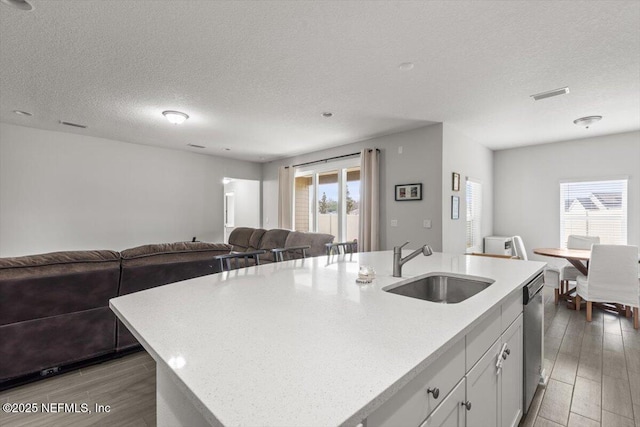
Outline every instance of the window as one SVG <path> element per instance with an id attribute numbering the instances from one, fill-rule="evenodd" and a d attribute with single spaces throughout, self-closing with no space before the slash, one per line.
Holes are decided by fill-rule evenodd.
<path id="1" fill-rule="evenodd" d="M 467 253 L 474 252 L 482 252 L 481 220 L 482 206 L 482 187 L 480 183 L 471 179 L 467 178 L 466 185 L 466 243 Z"/>
<path id="2" fill-rule="evenodd" d="M 321 165 L 315 165 L 310 168 L 297 168 L 295 173 L 294 194 L 294 227 L 296 231 L 327 233 L 336 236 L 336 241 L 350 241 L 358 238 L 359 226 L 360 178 L 360 157 L 344 161 L 332 162 Z"/>
<path id="3" fill-rule="evenodd" d="M 614 180 L 570 182 L 560 182 L 560 241 L 561 247 L 566 248 L 568 236 L 572 234 L 599 237 L 602 244 L 627 244 L 627 179 L 616 179 Z"/>

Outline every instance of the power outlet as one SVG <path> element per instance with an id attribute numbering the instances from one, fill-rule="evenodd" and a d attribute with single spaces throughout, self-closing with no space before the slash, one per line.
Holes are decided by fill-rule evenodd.
<path id="1" fill-rule="evenodd" d="M 390 224 L 392 228 L 393 227 L 397 227 L 398 225 L 398 221 L 396 219 L 392 219 Z"/>
<path id="2" fill-rule="evenodd" d="M 431 220 L 427 219 L 426 219 L 424 220 L 423 221 L 423 228 L 428 228 L 428 229 L 432 228 L 432 224 Z"/>

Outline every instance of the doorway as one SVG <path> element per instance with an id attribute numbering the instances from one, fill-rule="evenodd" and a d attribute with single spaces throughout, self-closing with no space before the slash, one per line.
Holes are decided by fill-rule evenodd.
<path id="1" fill-rule="evenodd" d="M 223 213 L 224 242 L 228 242 L 229 234 L 237 227 L 249 227 L 258 228 L 261 226 L 260 219 L 260 181 L 225 177 L 223 181 L 224 188 Z"/>

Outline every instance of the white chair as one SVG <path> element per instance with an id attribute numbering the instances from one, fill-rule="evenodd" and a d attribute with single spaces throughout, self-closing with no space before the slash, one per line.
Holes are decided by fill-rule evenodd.
<path id="1" fill-rule="evenodd" d="M 559 301 L 560 287 L 560 271 L 557 267 L 551 266 L 547 266 L 544 271 L 544 284 L 554 288 L 554 301 L 557 306 Z M 529 260 L 521 236 L 513 236 L 512 239 L 513 246 L 516 258 L 524 260 Z"/>
<path id="2" fill-rule="evenodd" d="M 596 236 L 569 235 L 567 241 L 567 248 L 569 249 L 590 250 L 593 244 L 600 244 L 600 238 Z M 560 284 L 561 292 L 566 292 L 569 288 L 569 281 L 576 281 L 577 276 L 582 275 L 573 265 L 565 265 L 560 272 Z"/>
<path id="3" fill-rule="evenodd" d="M 591 249 L 591 253 L 588 277 L 578 275 L 577 281 L 576 310 L 580 310 L 581 299 L 587 300 L 587 321 L 592 321 L 592 302 L 604 302 L 620 304 L 633 308 L 634 328 L 638 329 L 640 324 L 638 309 L 640 305 L 640 288 L 638 278 L 638 246 L 594 244 Z"/>

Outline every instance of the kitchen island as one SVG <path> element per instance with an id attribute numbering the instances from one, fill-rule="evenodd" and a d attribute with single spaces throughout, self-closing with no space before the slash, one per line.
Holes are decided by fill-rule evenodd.
<path id="1" fill-rule="evenodd" d="M 258 266 L 196 278 L 112 299 L 109 305 L 156 361 L 158 380 L 158 425 L 330 426 L 359 424 L 415 378 L 477 326 L 488 322 L 491 315 L 506 301 L 521 296 L 522 287 L 542 271 L 545 263 L 437 253 L 427 257 L 421 256 L 404 265 L 403 278 L 392 278 L 392 251 L 341 256 L 319 257 Z M 481 277 L 495 281 L 487 289 L 458 304 L 439 304 L 386 292 L 382 289 L 405 280 L 434 272 Z M 359 265 L 373 266 L 378 274 L 371 284 L 356 284 Z"/>

